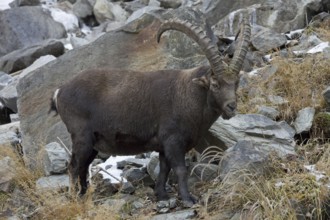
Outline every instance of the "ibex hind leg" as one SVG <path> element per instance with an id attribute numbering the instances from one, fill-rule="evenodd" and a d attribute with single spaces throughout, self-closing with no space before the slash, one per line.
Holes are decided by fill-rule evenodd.
<path id="1" fill-rule="evenodd" d="M 164 200 L 168 200 L 169 198 L 167 193 L 165 189 L 166 183 L 168 178 L 168 174 L 169 174 L 171 168 L 169 163 L 168 160 L 167 161 L 163 152 L 162 152 L 160 153 L 159 154 L 160 166 L 160 170 L 155 187 L 155 194 L 157 198 L 158 201 Z"/>
<path id="2" fill-rule="evenodd" d="M 93 137 L 87 132 L 83 132 L 79 134 L 71 134 L 72 140 L 72 154 L 71 161 L 69 165 L 69 171 L 71 179 L 71 185 L 75 191 L 79 193 L 79 195 L 84 195 L 87 190 L 87 175 L 89 166 L 96 156 L 98 152 L 93 149 Z"/>

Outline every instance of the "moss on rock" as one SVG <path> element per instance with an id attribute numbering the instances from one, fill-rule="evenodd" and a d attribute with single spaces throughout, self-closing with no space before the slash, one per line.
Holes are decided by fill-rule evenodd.
<path id="1" fill-rule="evenodd" d="M 320 112 L 315 116 L 313 126 L 313 130 L 317 136 L 322 135 L 324 139 L 325 138 L 330 138 L 330 113 L 324 112 Z"/>

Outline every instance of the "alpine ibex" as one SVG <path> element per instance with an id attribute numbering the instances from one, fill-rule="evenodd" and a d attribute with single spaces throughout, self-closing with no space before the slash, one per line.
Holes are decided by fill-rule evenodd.
<path id="1" fill-rule="evenodd" d="M 239 80 L 238 75 L 246 55 L 251 29 L 248 19 L 244 19 L 238 41 L 238 45 L 229 66 L 219 54 L 217 46 L 206 36 L 202 29 L 187 22 L 175 19 L 163 23 L 160 27 L 157 36 L 158 43 L 163 32 L 170 30 L 176 30 L 185 34 L 198 43 L 209 62 L 211 66 L 200 66 L 192 69 L 178 70 L 162 70 L 147 72 L 138 72 L 130 70 L 104 69 L 92 69 L 84 71 L 56 91 L 52 100 L 52 109 L 57 111 L 71 135 L 72 141 L 72 155 L 69 170 L 73 182 L 77 184 L 79 179 L 81 193 L 85 193 L 87 186 L 86 177 L 88 167 L 99 151 L 111 155 L 121 155 L 136 154 L 148 151 L 159 151 L 160 171 L 155 187 L 155 193 L 158 200 L 163 200 L 168 198 L 165 187 L 169 172 L 172 167 L 178 178 L 179 194 L 185 203 L 192 204 L 196 202 L 189 192 L 187 185 L 187 170 L 185 164 L 185 153 L 195 146 L 199 140 L 219 116 L 228 119 L 235 115 L 236 107 L 236 92 Z"/>

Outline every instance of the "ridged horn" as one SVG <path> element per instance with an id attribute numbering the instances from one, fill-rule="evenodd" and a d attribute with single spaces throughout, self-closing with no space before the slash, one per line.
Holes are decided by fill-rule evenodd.
<path id="1" fill-rule="evenodd" d="M 196 42 L 201 48 L 209 62 L 213 72 L 217 75 L 222 74 L 228 67 L 222 60 L 218 52 L 218 48 L 204 32 L 201 28 L 190 23 L 189 22 L 176 19 L 171 19 L 171 20 L 164 22 L 160 27 L 157 33 L 157 42 L 159 42 L 162 34 L 168 30 L 176 30 L 181 32 L 185 34 Z"/>
<path id="2" fill-rule="evenodd" d="M 251 32 L 251 28 L 248 16 L 246 15 L 245 14 L 241 27 L 238 39 L 238 45 L 234 53 L 233 59 L 231 60 L 228 71 L 233 74 L 238 74 L 242 67 L 247 53 L 248 47 L 248 45 L 250 41 Z"/>

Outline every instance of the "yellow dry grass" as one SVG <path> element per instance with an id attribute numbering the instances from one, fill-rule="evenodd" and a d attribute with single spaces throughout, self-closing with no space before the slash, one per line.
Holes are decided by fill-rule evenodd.
<path id="1" fill-rule="evenodd" d="M 107 206 L 95 204 L 92 198 L 93 192 L 93 188 L 92 186 L 84 198 L 80 198 L 75 195 L 70 193 L 66 190 L 36 190 L 36 180 L 43 175 L 42 168 L 40 167 L 33 170 L 27 168 L 19 155 L 15 151 L 12 146 L 0 146 L 0 159 L 9 156 L 15 163 L 11 172 L 15 173 L 15 176 L 11 186 L 12 194 L 0 193 L 0 213 L 9 209 L 18 215 L 26 215 L 33 219 L 56 219 L 60 220 L 67 219 L 91 219 L 100 220 L 111 219 L 109 220 L 121 219 L 119 213 L 121 207 L 111 206 Z M 18 190 L 19 193 L 14 193 L 13 190 Z M 16 204 L 18 201 L 22 201 L 22 204 Z"/>
<path id="2" fill-rule="evenodd" d="M 230 173 L 220 182 L 205 185 L 205 204 L 203 216 L 208 219 L 230 219 L 233 213 L 236 213 L 236 219 L 253 220 L 274 220 L 272 219 L 280 220 L 295 219 L 299 216 L 309 219 L 326 219 L 324 211 L 325 204 L 329 195 L 329 191 L 326 187 L 319 184 L 314 176 L 301 170 L 301 164 L 294 161 L 285 161 L 271 155 L 268 165 L 272 175 L 256 175 L 251 173 L 246 170 L 242 170 Z M 300 213 L 299 208 L 304 211 Z"/>
<path id="3" fill-rule="evenodd" d="M 266 80 L 262 79 L 261 77 L 257 77 L 251 80 L 251 87 L 258 88 L 259 92 L 258 95 L 266 101 L 268 95 L 275 95 L 280 96 L 286 99 L 289 103 L 278 106 L 281 118 L 290 122 L 294 119 L 298 111 L 305 107 L 314 107 L 318 110 L 321 110 L 325 108 L 325 104 L 322 96 L 322 92 L 330 83 L 330 71 L 329 60 L 321 54 L 318 55 L 307 57 L 302 61 L 289 58 L 277 58 L 272 61 L 272 64 L 278 67 L 278 68 L 275 74 Z M 248 91 L 242 90 L 238 91 L 240 99 L 239 107 L 239 111 L 245 113 L 252 113 L 256 111 L 256 104 L 249 102 L 252 100 L 248 96 Z M 265 105 L 273 105 L 269 102 L 264 102 Z"/>

